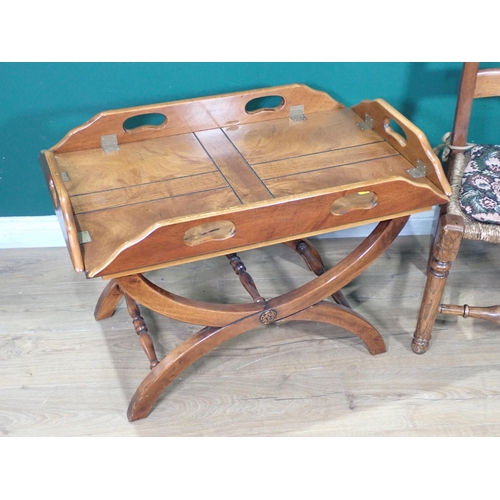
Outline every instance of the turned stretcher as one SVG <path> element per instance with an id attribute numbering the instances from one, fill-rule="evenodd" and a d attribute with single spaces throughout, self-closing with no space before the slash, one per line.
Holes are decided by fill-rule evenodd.
<path id="1" fill-rule="evenodd" d="M 99 277 L 109 281 L 96 306 L 95 317 L 100 320 L 111 316 L 123 295 L 152 369 L 132 398 L 127 415 L 131 421 L 148 415 L 161 391 L 186 367 L 223 342 L 253 328 L 278 321 L 322 321 L 348 329 L 363 340 L 372 354 L 386 351 L 383 339 L 370 323 L 351 310 L 340 289 L 370 265 L 394 241 L 410 215 L 446 202 L 451 191 L 439 162 L 421 131 L 383 100 L 365 101 L 349 109 L 324 93 L 297 84 L 104 112 L 67 134 L 57 145 L 41 153 L 41 163 L 75 270 L 90 278 Z M 178 297 L 150 282 L 144 272 L 216 256 L 225 256 L 254 301 L 246 304 L 212 304 Z M 317 277 L 308 284 L 279 297 L 265 300 L 259 293 L 237 252 L 283 242 L 301 255 Z M 307 237 L 373 222 L 380 222 L 372 234 L 342 262 L 326 272 L 320 257 Z M 138 304 L 177 320 L 205 327 L 159 362 Z M 332 294 L 334 302 L 323 300 Z"/>

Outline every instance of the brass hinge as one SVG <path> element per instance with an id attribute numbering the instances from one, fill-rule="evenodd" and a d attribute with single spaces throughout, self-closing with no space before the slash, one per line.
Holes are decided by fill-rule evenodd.
<path id="1" fill-rule="evenodd" d="M 307 118 L 304 113 L 304 105 L 297 105 L 295 106 L 290 106 L 290 117 L 292 121 L 302 121 L 307 119 Z"/>
<path id="2" fill-rule="evenodd" d="M 101 136 L 100 140 L 102 149 L 105 152 L 112 152 L 117 151 L 120 149 L 118 144 L 117 135 L 118 134 L 108 134 L 110 135 L 105 135 Z"/>
<path id="3" fill-rule="evenodd" d="M 360 129 L 364 131 L 365 130 L 373 129 L 373 120 L 371 116 L 367 114 L 365 114 L 365 118 L 364 121 L 360 122 L 357 122 L 356 124 Z"/>
<path id="4" fill-rule="evenodd" d="M 425 164 L 420 160 L 418 159 L 415 167 L 410 169 L 406 170 L 409 175 L 414 178 L 418 178 L 425 177 L 427 168 Z"/>
<path id="5" fill-rule="evenodd" d="M 88 243 L 92 241 L 89 231 L 83 231 L 78 233 L 78 239 L 81 244 Z"/>

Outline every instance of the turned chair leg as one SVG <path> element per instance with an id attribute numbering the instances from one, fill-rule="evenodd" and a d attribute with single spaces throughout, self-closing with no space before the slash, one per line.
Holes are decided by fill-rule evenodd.
<path id="1" fill-rule="evenodd" d="M 464 227 L 463 220 L 460 216 L 448 214 L 441 217 L 436 232 L 436 236 L 429 262 L 427 279 L 422 300 L 415 333 L 412 342 L 412 350 L 417 354 L 424 354 L 428 349 L 432 331 L 439 308 L 442 296 L 452 263 L 456 258 L 463 236 Z"/>

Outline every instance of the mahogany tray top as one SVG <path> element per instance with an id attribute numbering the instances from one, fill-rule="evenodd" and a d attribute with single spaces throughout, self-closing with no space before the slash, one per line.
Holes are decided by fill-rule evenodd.
<path id="1" fill-rule="evenodd" d="M 66 135 L 58 144 L 42 153 L 40 158 L 75 269 L 91 277 L 111 278 L 310 236 L 362 224 L 408 215 L 447 201 L 450 189 L 440 165 L 424 135 L 410 122 L 383 100 L 365 101 L 349 109 L 326 94 L 302 85 L 295 84 L 231 94 L 103 112 Z M 164 123 L 127 128 L 130 118 L 159 114 Z M 248 111 L 248 103 L 270 96 L 278 96 L 279 105 Z"/>

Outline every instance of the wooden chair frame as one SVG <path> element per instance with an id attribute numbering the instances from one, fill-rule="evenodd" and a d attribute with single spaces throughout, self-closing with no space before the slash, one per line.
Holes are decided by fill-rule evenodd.
<path id="1" fill-rule="evenodd" d="M 440 304 L 444 289 L 453 262 L 457 257 L 462 239 L 480 240 L 500 244 L 500 225 L 481 223 L 465 215 L 459 207 L 459 197 L 465 158 L 464 150 L 467 149 L 467 139 L 474 99 L 500 96 L 500 68 L 479 69 L 479 62 L 466 62 L 463 66 L 452 134 L 449 147 L 451 151 L 448 163 L 448 175 L 453 191 L 450 201 L 442 212 L 437 228 L 429 260 L 428 275 L 423 295 L 417 324 L 412 343 L 412 350 L 417 354 L 423 354 L 428 350 L 433 327 L 438 313 L 456 315 L 481 319 L 500 324 L 500 307 L 474 307 L 467 305 Z"/>

